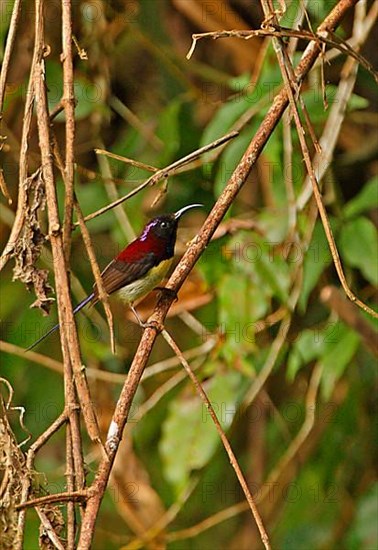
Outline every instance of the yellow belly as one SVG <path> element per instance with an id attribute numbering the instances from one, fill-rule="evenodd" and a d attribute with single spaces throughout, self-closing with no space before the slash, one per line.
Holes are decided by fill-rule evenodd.
<path id="1" fill-rule="evenodd" d="M 163 261 L 157 266 L 151 269 L 145 277 L 137 280 L 124 287 L 117 292 L 118 296 L 124 301 L 128 303 L 132 303 L 148 293 L 159 284 L 167 273 L 172 262 L 172 258 Z"/>

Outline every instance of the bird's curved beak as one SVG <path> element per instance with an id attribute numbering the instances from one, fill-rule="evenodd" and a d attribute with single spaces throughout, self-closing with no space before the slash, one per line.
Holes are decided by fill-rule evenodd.
<path id="1" fill-rule="evenodd" d="M 184 207 L 177 211 L 174 215 L 175 220 L 178 220 L 184 213 L 190 209 L 198 207 L 202 207 L 205 205 L 201 204 L 192 204 Z"/>

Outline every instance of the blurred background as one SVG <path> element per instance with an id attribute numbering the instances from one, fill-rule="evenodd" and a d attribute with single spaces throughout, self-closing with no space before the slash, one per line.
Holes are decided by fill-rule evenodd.
<path id="1" fill-rule="evenodd" d="M 344 299 L 322 227 L 311 199 L 304 194 L 306 173 L 295 128 L 287 118 L 275 130 L 248 179 L 170 311 L 166 324 L 205 386 L 254 494 L 274 546 L 281 549 L 377 548 L 376 415 L 376 322 Z M 85 216 L 130 192 L 151 174 L 145 170 L 95 152 L 97 147 L 160 169 L 236 128 L 240 135 L 226 146 L 205 155 L 189 167 L 87 223 L 101 269 L 138 233 L 149 218 L 194 202 L 204 203 L 204 210 L 194 210 L 182 220 L 176 251 L 180 256 L 205 219 L 283 84 L 270 38 L 199 40 L 191 60 L 186 59 L 194 34 L 225 29 L 259 29 L 263 19 L 260 3 L 243 0 L 154 0 L 84 1 L 74 1 L 76 124 L 76 194 Z M 97 526 L 93 548 L 245 549 L 260 548 L 261 543 L 241 491 L 207 411 L 163 339 L 158 338 L 137 396 Z M 360 65 L 330 164 L 322 178 L 323 195 L 348 282 L 355 294 L 376 309 L 378 172 L 377 93 L 372 72 Z M 2 273 L 1 339 L 14 347 L 2 345 L 1 374 L 14 388 L 13 404 L 25 407 L 25 424 L 34 441 L 59 415 L 64 405 L 61 353 L 58 333 L 45 340 L 36 351 L 51 359 L 30 360 L 22 351 L 57 321 L 56 304 L 47 302 L 48 318 L 38 307 L 30 308 L 36 299 L 31 280 L 20 273 L 21 249 L 9 263 Z M 118 355 L 112 355 L 102 305 L 88 310 L 77 318 L 83 359 L 104 434 L 142 332 L 122 305 L 112 298 Z M 2 195 L 0 223 L 2 249 L 9 238 L 17 204 L 20 142 L 33 45 L 34 2 L 26 1 L 23 6 L 9 73 L 1 132 L 1 164 L 12 204 Z M 326 63 L 314 66 L 301 91 L 315 133 L 319 139 L 338 100 L 347 57 L 336 52 Z M 58 107 L 62 94 L 60 1 L 46 2 L 46 79 L 51 112 Z M 39 495 L 65 490 L 65 434 L 59 431 L 37 457 L 34 490 Z M 93 277 L 78 228 L 73 231 L 71 274 L 73 303 L 77 303 L 92 289 Z M 337 2 L 291 1 L 279 24 L 294 28 L 299 19 L 308 28 L 303 5 L 314 30 Z M 350 10 L 336 34 L 347 40 L 375 3 L 364 1 L 360 12 Z M 41 165 L 36 120 L 33 116 L 28 153 L 30 176 Z M 47 241 L 34 264 L 46 273 L 46 282 L 54 288 L 52 257 Z M 375 67 L 377 60 L 377 27 L 365 36 L 360 53 Z M 24 548 L 33 549 L 38 546 L 38 517 L 30 511 Z M 14 2 L 6 0 L 1 8 L 0 33 L 3 52 Z M 92 480 L 100 453 L 85 441 L 88 480 Z M 54 134 L 64 152 L 65 118 L 62 112 L 53 121 Z M 146 319 L 157 301 L 153 292 L 137 309 Z M 26 437 L 15 411 L 11 422 L 19 442 Z M 165 520 L 149 542 L 141 540 L 162 516 Z M 42 234 L 47 232 L 46 213 L 41 207 L 37 214 Z M 57 190 L 63 214 L 64 186 L 57 172 Z M 307 43 L 300 39 L 293 57 L 296 63 Z M 323 69 L 326 100 L 322 93 Z"/>

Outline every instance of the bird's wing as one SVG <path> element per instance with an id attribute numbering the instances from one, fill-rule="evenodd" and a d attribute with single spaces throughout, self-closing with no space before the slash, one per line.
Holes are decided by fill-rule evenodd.
<path id="1" fill-rule="evenodd" d="M 150 269 L 156 265 L 156 256 L 153 252 L 145 254 L 139 261 L 127 262 L 115 259 L 111 261 L 101 274 L 102 280 L 106 291 L 109 295 L 113 293 L 134 281 L 143 277 Z M 98 292 L 97 285 L 94 285 L 95 300 L 97 303 L 98 297 Z"/>

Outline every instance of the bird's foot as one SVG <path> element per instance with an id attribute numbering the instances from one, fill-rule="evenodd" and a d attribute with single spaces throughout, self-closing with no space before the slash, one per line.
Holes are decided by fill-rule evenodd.
<path id="1" fill-rule="evenodd" d="M 164 330 L 164 326 L 163 324 L 156 321 L 152 321 L 148 322 L 142 322 L 140 325 L 141 327 L 145 329 L 147 328 L 151 328 L 155 329 L 158 333 L 162 332 Z"/>
<path id="2" fill-rule="evenodd" d="M 154 288 L 154 290 L 159 291 L 163 294 L 164 293 L 176 301 L 178 300 L 178 296 L 176 291 L 172 289 L 164 287 L 160 287 L 158 286 Z"/>
<path id="3" fill-rule="evenodd" d="M 156 321 L 144 322 L 140 317 L 137 311 L 133 305 L 130 305 L 131 308 L 137 320 L 140 327 L 144 329 L 147 328 L 154 328 L 157 332 L 161 332 L 164 328 L 164 326 Z"/>

